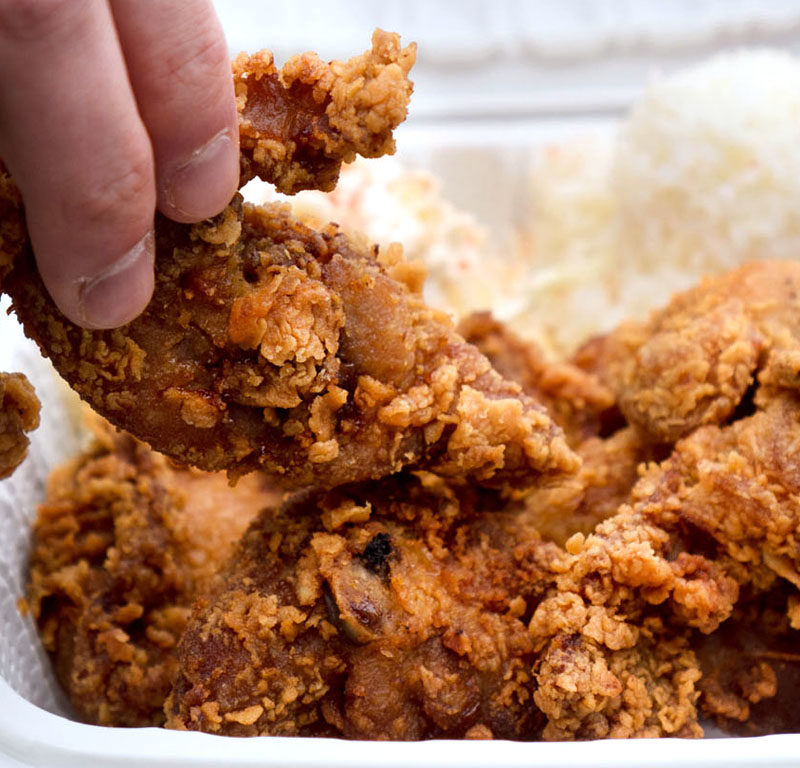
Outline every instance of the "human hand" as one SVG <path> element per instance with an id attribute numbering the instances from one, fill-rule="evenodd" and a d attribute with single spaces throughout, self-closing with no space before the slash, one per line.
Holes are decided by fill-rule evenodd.
<path id="1" fill-rule="evenodd" d="M 69 319 L 87 328 L 112 328 L 130 321 L 143 310 L 152 295 L 154 251 L 153 218 L 156 207 L 168 217 L 181 222 L 199 221 L 220 212 L 235 194 L 239 177 L 237 116 L 226 42 L 210 0 L 0 0 L 0 156 L 23 193 L 28 227 L 41 276 L 56 304 Z"/>

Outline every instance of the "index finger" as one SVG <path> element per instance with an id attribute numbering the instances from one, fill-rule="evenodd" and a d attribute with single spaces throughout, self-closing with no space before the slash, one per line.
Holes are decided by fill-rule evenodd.
<path id="1" fill-rule="evenodd" d="M 111 7 L 141 114 L 152 141 L 156 164 L 158 205 L 162 213 L 177 221 L 192 222 L 216 215 L 229 203 L 238 188 L 239 174 L 238 122 L 230 63 L 225 38 L 210 0 L 160 0 L 156 5 L 138 0 L 111 0 Z"/>
<path id="2" fill-rule="evenodd" d="M 133 96 L 109 8 L 103 0 L 80 2 L 58 0 L 0 1 L 0 154 L 23 194 L 27 224 L 40 273 L 54 301 L 69 319 L 86 327 L 117 327 L 139 314 L 149 300 L 153 287 L 153 218 L 156 199 L 152 149 Z"/>

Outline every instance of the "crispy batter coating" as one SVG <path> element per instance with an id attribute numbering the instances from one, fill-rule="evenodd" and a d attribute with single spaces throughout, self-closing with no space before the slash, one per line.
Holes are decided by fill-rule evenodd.
<path id="1" fill-rule="evenodd" d="M 383 476 L 411 464 L 489 484 L 532 485 L 538 474 L 575 470 L 579 462 L 545 409 L 499 375 L 482 355 L 453 331 L 448 317 L 425 306 L 419 292 L 419 275 L 396 247 L 383 254 L 329 225 L 319 232 L 302 225 L 284 206 L 252 207 L 236 199 L 218 218 L 190 227 L 159 219 L 157 227 L 158 258 L 154 296 L 144 314 L 126 326 L 112 331 L 87 331 L 67 322 L 49 299 L 30 256 L 17 260 L 4 285 L 28 334 L 34 337 L 65 379 L 104 417 L 176 459 L 210 471 L 228 469 L 236 476 L 255 469 L 277 478 L 285 487 L 326 486 Z"/>
<path id="2" fill-rule="evenodd" d="M 224 477 L 175 467 L 168 460 L 127 435 L 106 426 L 86 452 L 53 473 L 35 525 L 28 600 L 46 648 L 52 655 L 56 672 L 81 719 L 94 724 L 132 726 L 159 725 L 163 720 L 163 703 L 177 667 L 173 650 L 186 625 L 194 599 L 203 593 L 257 511 L 277 498 L 261 476 L 252 475 L 231 490 Z"/>
<path id="3" fill-rule="evenodd" d="M 178 651 L 181 669 L 167 706 L 167 727 L 236 735 L 278 734 L 293 735 L 337 734 L 352 738 L 405 739 L 473 736 L 533 739 L 542 727 L 541 717 L 532 701 L 532 643 L 523 621 L 550 580 L 551 561 L 563 557 L 556 546 L 544 542 L 525 520 L 524 508 L 507 509 L 497 493 L 450 485 L 424 472 L 419 477 L 402 475 L 384 481 L 298 496 L 279 511 L 266 511 L 251 527 L 221 580 L 222 588 L 195 612 Z"/>
<path id="4" fill-rule="evenodd" d="M 637 468 L 640 463 L 660 457 L 660 452 L 640 440 L 633 428 L 625 427 L 615 406 L 612 391 L 594 376 L 567 362 L 548 361 L 536 344 L 522 339 L 488 312 L 476 312 L 461 321 L 457 329 L 483 353 L 501 375 L 521 385 L 524 392 L 545 405 L 553 418 L 564 430 L 568 440 L 582 461 L 578 472 L 555 478 L 532 491 L 526 501 L 539 532 L 545 537 L 563 545 L 576 531 L 587 534 L 601 521 L 614 514 L 620 505 L 629 500 L 630 492 L 638 477 Z"/>
<path id="5" fill-rule="evenodd" d="M 701 677 L 697 662 L 686 638 L 681 633 L 666 630 L 657 617 L 648 617 L 638 627 L 638 636 L 635 645 L 613 648 L 584 634 L 559 634 L 549 645 L 538 666 L 535 701 L 550 720 L 543 734 L 546 740 L 648 737 L 698 737 L 703 733 L 696 721 L 697 680 Z"/>
<path id="6" fill-rule="evenodd" d="M 632 491 L 630 502 L 587 537 L 577 536 L 566 543 L 572 557 L 552 594 L 539 605 L 531 622 L 531 632 L 543 655 L 538 668 L 537 703 L 549 719 L 545 738 L 681 734 L 698 734 L 696 698 L 702 690 L 704 709 L 727 727 L 753 719 L 737 731 L 759 733 L 788 727 L 789 715 L 777 716 L 778 664 L 788 680 L 781 701 L 795 694 L 797 687 L 796 655 L 785 655 L 800 623 L 800 546 L 800 471 L 800 418 L 797 307 L 800 266 L 793 264 L 751 265 L 719 278 L 709 279 L 675 300 L 646 326 L 629 325 L 583 348 L 577 362 L 598 373 L 617 392 L 622 410 L 645 439 L 664 441 L 685 433 L 664 462 L 650 465 Z M 614 670 L 621 653 L 627 661 L 624 676 Z M 767 598 L 783 594 L 783 614 Z M 699 661 L 688 649 L 699 648 Z M 640 693 L 631 695 L 631 680 Z"/>
<path id="7" fill-rule="evenodd" d="M 650 448 L 642 443 L 632 428 L 625 428 L 606 438 L 590 437 L 577 447 L 576 452 L 583 462 L 577 473 L 557 478 L 530 492 L 525 499 L 536 525 L 542 536 L 563 546 L 574 533 L 589 534 L 599 522 L 615 514 L 622 503 L 629 502 L 631 491 L 638 478 L 638 465 L 655 457 Z"/>
<path id="8" fill-rule="evenodd" d="M 263 51 L 253 55 L 240 54 L 233 63 L 234 82 L 240 121 L 241 171 L 242 183 L 256 176 L 269 180 L 282 192 L 292 194 L 303 189 L 333 190 L 342 162 L 352 162 L 357 154 L 370 158 L 394 153 L 395 147 L 392 131 L 405 119 L 412 88 L 408 74 L 415 61 L 416 47 L 413 43 L 401 50 L 399 35 L 377 30 L 373 33 L 371 50 L 346 62 L 324 62 L 312 53 L 293 56 L 277 71 L 271 52 Z"/>
<path id="9" fill-rule="evenodd" d="M 25 457 L 30 442 L 26 433 L 38 428 L 40 404 L 33 388 L 26 377 L 19 373 L 0 373 L 0 479 L 9 477 Z"/>
<path id="10" fill-rule="evenodd" d="M 706 278 L 687 292 L 677 295 L 664 310 L 656 312 L 646 324 L 627 323 L 604 339 L 595 339 L 576 354 L 577 365 L 594 372 L 616 392 L 623 415 L 648 439 L 655 442 L 672 442 L 702 424 L 722 424 L 731 416 L 759 374 L 787 387 L 797 387 L 800 373 L 800 262 L 754 262 L 720 276 Z"/>
<path id="11" fill-rule="evenodd" d="M 715 632 L 734 613 L 741 589 L 760 592 L 774 587 L 779 577 L 798 586 L 798 465 L 798 401 L 792 392 L 767 396 L 763 408 L 726 426 L 705 425 L 677 444 L 669 459 L 651 466 L 632 491 L 633 506 L 625 506 L 586 538 L 578 536 L 566 544 L 573 558 L 556 583 L 556 591 L 538 607 L 530 626 L 543 651 L 536 702 L 550 719 L 545 738 L 696 734 L 698 662 L 691 656 L 689 626 L 704 634 Z M 703 684 L 707 710 L 729 720 L 748 718 L 741 696 L 749 696 L 752 703 L 775 694 L 774 671 L 764 659 L 732 672 L 713 673 Z M 631 684 L 613 671 L 619 652 L 625 651 L 627 669 L 642 685 L 634 699 L 621 693 Z M 720 640 L 699 643 L 705 649 L 724 647 L 731 630 L 723 628 Z M 661 679 L 652 679 L 654 669 L 666 670 Z M 556 681 L 549 680 L 554 664 L 558 671 Z"/>
<path id="12" fill-rule="evenodd" d="M 610 390 L 625 398 L 613 376 L 644 381 L 651 357 L 619 355 L 619 342 L 632 326 L 584 348 L 578 362 L 600 372 L 604 385 L 568 365 L 553 366 L 485 314 L 461 326 L 517 388 L 542 399 L 567 431 L 583 466 L 575 473 L 543 479 L 533 490 L 491 489 L 475 483 L 518 482 L 505 467 L 489 477 L 474 474 L 474 465 L 452 465 L 446 453 L 417 454 L 450 477 L 409 470 L 378 480 L 303 492 L 259 514 L 217 578 L 204 571 L 204 588 L 179 645 L 155 657 L 146 638 L 131 640 L 136 654 L 149 653 L 156 680 L 132 690 L 151 708 L 164 697 L 170 675 L 175 682 L 164 708 L 168 727 L 234 735 L 268 734 L 390 739 L 445 737 L 543 739 L 702 735 L 700 709 L 733 733 L 764 733 L 794 729 L 793 704 L 800 679 L 796 641 L 800 623 L 800 439 L 800 365 L 794 366 L 793 330 L 781 307 L 793 268 L 779 281 L 753 266 L 742 273 L 754 292 L 739 308 L 758 327 L 760 349 L 748 383 L 728 414 L 717 402 L 687 418 L 682 397 L 662 400 L 661 424 L 682 422 L 686 435 L 674 444 L 637 424 L 618 429 Z M 315 377 L 358 360 L 378 383 L 396 375 L 399 343 L 378 348 L 378 334 L 342 335 L 334 353 L 318 342 L 333 325 L 322 301 L 293 320 L 293 342 L 269 325 L 270 307 L 289 318 L 303 296 L 316 302 L 315 275 L 340 298 L 344 329 L 351 311 L 363 319 L 407 301 L 417 312 L 413 323 L 381 322 L 381 329 L 401 327 L 416 359 L 415 377 L 441 347 L 452 362 L 467 345 L 450 330 L 440 348 L 426 340 L 440 318 L 419 302 L 417 273 L 393 252 L 380 258 L 329 228 L 329 250 L 300 276 L 276 260 L 263 300 L 246 293 L 221 333 L 272 361 L 302 349 L 321 358 Z M 73 659 L 74 638 L 140 625 L 108 597 L 119 587 L 105 587 L 100 620 L 91 611 L 91 629 L 76 629 L 74 597 L 39 600 L 46 638 L 66 626 L 61 652 Z M 285 243 L 300 239 L 306 254 L 310 238 L 284 212 L 243 209 L 242 226 Z M 112 701 L 123 701 L 119 679 L 131 670 L 95 643 L 79 660 L 91 671 L 89 686 L 109 678 Z M 375 277 L 368 291 L 348 296 L 348 282 L 325 269 L 338 258 L 353 258 Z M 715 329 L 700 320 L 692 351 L 739 348 L 720 314 Z M 701 305 L 719 294 L 719 280 L 709 280 L 685 301 Z M 383 390 L 359 373 L 356 403 Z M 724 353 L 709 356 L 709 379 L 721 383 Z M 427 402 L 411 384 L 402 401 L 409 410 Z M 331 415 L 318 406 L 307 413 L 314 431 Z M 192 281 L 197 296 L 206 282 L 224 295 L 224 281 Z M 202 248 L 185 259 L 204 267 Z M 147 542 L 152 522 L 132 537 Z M 262 285 L 255 265 L 247 285 Z M 404 298 L 388 302 L 383 285 Z M 338 410 L 328 388 L 323 402 Z M 67 538 L 70 559 L 78 550 Z"/>
<path id="13" fill-rule="evenodd" d="M 595 376 L 567 362 L 549 361 L 535 343 L 522 339 L 488 312 L 476 312 L 465 318 L 458 324 L 458 331 L 481 351 L 502 376 L 521 385 L 526 393 L 546 406 L 556 422 L 563 428 L 572 447 L 577 447 L 586 439 L 607 431 L 619 419 L 614 407 L 614 393 Z"/>
<path id="14" fill-rule="evenodd" d="M 650 504 L 624 505 L 616 515 L 603 522 L 587 537 L 577 533 L 567 544 L 570 556 L 550 595 L 536 608 L 529 629 L 542 658 L 537 668 L 538 688 L 534 700 L 550 720 L 543 734 L 545 739 L 703 735 L 697 719 L 699 666 L 688 642 L 690 627 L 712 632 L 729 615 L 738 595 L 738 585 L 715 561 L 694 553 L 679 519 L 650 499 Z"/>
<path id="15" fill-rule="evenodd" d="M 712 538 L 722 557 L 728 558 L 728 569 L 741 584 L 752 583 L 762 588 L 768 587 L 777 575 L 800 587 L 800 439 L 800 402 L 794 393 L 785 391 L 765 398 L 760 391 L 755 400 L 766 402 L 755 413 L 723 427 L 708 425 L 678 443 L 672 457 L 644 477 L 636 495 L 644 496 L 656 503 L 676 506 L 683 522 Z"/>

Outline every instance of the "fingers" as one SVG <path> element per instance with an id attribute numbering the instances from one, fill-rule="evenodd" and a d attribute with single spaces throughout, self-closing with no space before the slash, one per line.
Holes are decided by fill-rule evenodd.
<path id="1" fill-rule="evenodd" d="M 157 199 L 151 142 L 139 116 L 109 8 L 104 0 L 0 0 L 0 154 L 20 187 L 25 202 L 27 222 L 40 273 L 54 301 L 68 318 L 87 327 L 115 327 L 132 319 L 147 305 L 153 288 L 153 214 Z"/>
<path id="2" fill-rule="evenodd" d="M 228 53 L 224 37 L 211 3 L 207 0 L 162 0 L 158 3 L 143 3 L 139 0 L 111 0 L 112 10 L 141 114 L 151 138 L 156 162 L 158 207 L 166 215 L 178 221 L 191 222 L 215 215 L 225 207 L 237 190 L 239 177 L 238 124 Z"/>

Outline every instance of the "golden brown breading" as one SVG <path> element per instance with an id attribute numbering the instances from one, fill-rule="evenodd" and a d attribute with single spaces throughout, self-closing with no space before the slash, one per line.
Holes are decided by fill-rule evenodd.
<path id="1" fill-rule="evenodd" d="M 285 487 L 324 486 L 383 476 L 411 464 L 489 484 L 532 485 L 539 474 L 575 470 L 579 463 L 545 409 L 497 374 L 483 356 L 454 332 L 448 317 L 424 305 L 419 290 L 419 275 L 394 247 L 381 255 L 358 239 L 347 237 L 332 224 L 318 232 L 305 227 L 282 206 L 252 207 L 237 199 L 215 220 L 188 227 L 160 218 L 157 224 L 158 257 L 154 297 L 143 314 L 127 326 L 112 331 L 87 331 L 68 322 L 49 299 L 30 256 L 17 260 L 4 284 L 20 320 L 71 386 L 106 418 L 176 459 L 209 470 L 229 469 L 236 475 L 257 469 L 276 477 Z"/>
<path id="2" fill-rule="evenodd" d="M 277 498 L 258 474 L 244 479 L 234 490 L 229 487 L 224 476 L 177 468 L 166 459 L 125 434 L 107 428 L 100 431 L 91 449 L 51 474 L 45 503 L 40 506 L 35 528 L 27 601 L 39 626 L 44 645 L 53 657 L 56 673 L 81 718 L 93 724 L 134 726 L 157 725 L 163 721 L 163 703 L 177 667 L 173 652 L 197 595 L 203 592 L 257 511 Z"/>
<path id="3" fill-rule="evenodd" d="M 167 706 L 167 727 L 234 735 L 278 734 L 295 735 L 337 734 L 352 738 L 415 739 L 477 735 L 511 738 L 534 738 L 542 727 L 541 717 L 532 701 L 532 644 L 523 621 L 549 582 L 552 562 L 563 556 L 554 545 L 545 543 L 526 522 L 523 508 L 505 509 L 500 495 L 470 487 L 456 487 L 424 472 L 420 477 L 401 475 L 376 483 L 351 486 L 326 493 L 302 494 L 277 511 L 267 511 L 253 524 L 220 581 L 221 589 L 194 613 L 178 651 L 182 668 Z"/>
<path id="4" fill-rule="evenodd" d="M 617 514 L 601 523 L 588 537 L 578 533 L 566 543 L 570 556 L 555 582 L 552 592 L 536 609 L 529 628 L 542 660 L 537 669 L 536 703 L 548 717 L 545 739 L 659 736 L 702 736 L 697 720 L 698 665 L 688 642 L 690 627 L 709 633 L 730 615 L 738 595 L 738 583 L 716 561 L 695 552 L 697 542 L 674 510 L 668 488 L 641 481 L 633 497 L 642 499 L 633 507 L 624 504 Z"/>
<path id="5" fill-rule="evenodd" d="M 687 292 L 677 295 L 664 310 L 656 312 L 646 324 L 627 323 L 604 339 L 593 340 L 575 355 L 578 365 L 597 374 L 617 395 L 620 407 L 628 421 L 653 442 L 672 442 L 702 424 L 722 424 L 730 417 L 759 374 L 762 380 L 795 389 L 800 379 L 800 263 L 790 261 L 780 262 L 754 262 L 720 276 L 706 278 Z"/>
<path id="6" fill-rule="evenodd" d="M 628 501 L 631 489 L 636 481 L 638 464 L 658 457 L 652 446 L 643 444 L 632 428 L 617 428 L 622 416 L 616 411 L 612 392 L 594 376 L 569 363 L 548 361 L 536 345 L 522 339 L 488 312 L 476 312 L 459 322 L 458 330 L 483 353 L 501 375 L 521 385 L 524 392 L 545 405 L 556 423 L 563 428 L 569 442 L 582 461 L 580 471 L 545 482 L 528 496 L 526 501 L 536 526 L 543 536 L 563 545 L 576 531 L 587 534 L 601 521 L 614 514 L 622 503 Z M 607 431 L 611 432 L 610 438 L 600 437 Z"/>
<path id="7" fill-rule="evenodd" d="M 357 154 L 371 158 L 394 153 L 395 147 L 392 131 L 405 119 L 413 86 L 407 77 L 416 57 L 416 44 L 401 49 L 398 35 L 377 30 L 373 33 L 371 50 L 346 62 L 324 62 L 311 52 L 290 58 L 279 72 L 274 65 L 272 54 L 265 50 L 251 56 L 242 53 L 233 63 L 234 81 L 240 120 L 241 172 L 243 182 L 257 176 L 273 182 L 279 191 L 291 194 L 303 189 L 331 190 L 335 186 L 342 162 L 352 162 Z"/>
<path id="8" fill-rule="evenodd" d="M 537 668 L 538 687 L 533 698 L 549 720 L 542 736 L 548 740 L 648 737 L 668 736 L 688 738 L 702 736 L 702 731 L 697 722 L 696 702 L 698 695 L 696 684 L 701 676 L 697 661 L 684 633 L 666 630 L 657 617 L 648 617 L 638 627 L 638 636 L 634 645 L 615 648 L 584 634 L 559 634 L 548 646 Z"/>
<path id="9" fill-rule="evenodd" d="M 33 388 L 26 377 L 19 373 L 0 373 L 0 479 L 9 477 L 26 456 L 30 440 L 26 433 L 38 428 L 40 404 Z"/>
<path id="10" fill-rule="evenodd" d="M 532 519 L 542 536 L 563 546 L 574 533 L 589 534 L 598 523 L 616 513 L 620 505 L 630 500 L 631 491 L 638 477 L 637 468 L 641 463 L 653 458 L 651 450 L 640 441 L 632 428 L 625 428 L 606 438 L 592 437 L 587 439 L 575 449 L 583 463 L 577 473 L 557 478 L 532 491 L 526 498 Z"/>
<path id="11" fill-rule="evenodd" d="M 539 669 L 537 703 L 551 720 L 544 737 L 696 733 L 697 662 L 688 656 L 688 626 L 708 635 L 733 614 L 741 588 L 758 592 L 774 587 L 779 576 L 798 587 L 800 513 L 799 402 L 793 393 L 768 389 L 755 395 L 756 412 L 723 427 L 706 425 L 677 443 L 670 457 L 658 465 L 651 465 L 631 492 L 632 506 L 624 506 L 586 538 L 578 536 L 566 544 L 573 557 L 556 582 L 556 590 L 537 608 L 530 629 L 544 655 Z M 747 714 L 731 691 L 736 681 L 711 677 L 703 685 L 709 710 L 730 719 Z M 765 663 L 749 666 L 738 684 L 747 687 L 753 702 L 771 695 L 772 669 Z M 629 683 L 613 673 L 614 659 L 625 650 L 628 674 L 641 679 L 643 697 L 618 699 Z M 673 641 L 677 644 L 672 662 L 660 657 Z M 665 669 L 665 679 L 652 679 L 653 669 Z M 556 667 L 558 681 L 548 679 Z M 713 639 L 700 647 L 714 648 Z M 651 713 L 643 719 L 642 707 Z"/>
<path id="12" fill-rule="evenodd" d="M 645 503 L 671 505 L 684 523 L 712 538 L 721 556 L 727 557 L 727 569 L 741 584 L 752 583 L 763 590 L 779 575 L 800 589 L 800 441 L 800 400 L 790 391 L 763 398 L 760 390 L 755 402 L 766 401 L 753 415 L 735 421 L 724 427 L 711 426 L 702 427 L 680 442 L 669 459 L 646 474 L 634 494 Z"/>
<path id="13" fill-rule="evenodd" d="M 502 376 L 521 385 L 524 392 L 546 406 L 557 424 L 563 428 L 573 449 L 587 439 L 607 430 L 609 423 L 618 419 L 614 407 L 614 396 L 610 388 L 593 375 L 567 362 L 548 361 L 543 352 L 532 342 L 522 339 L 488 312 L 476 312 L 460 321 L 457 331 L 480 350 Z"/>

